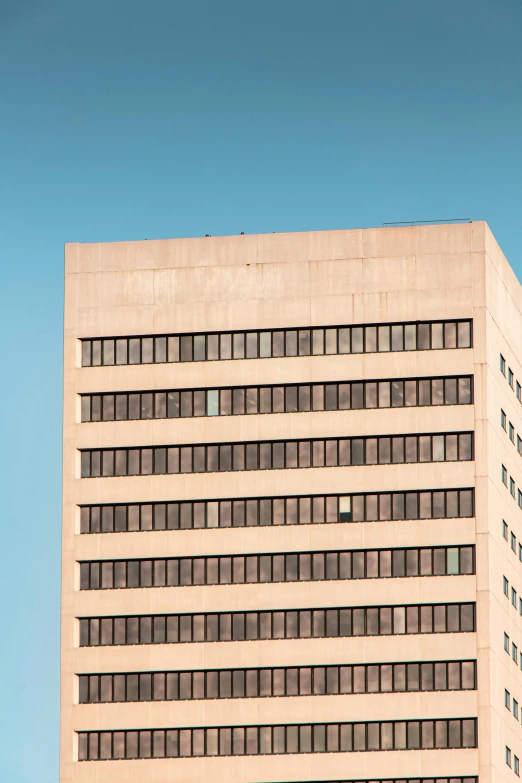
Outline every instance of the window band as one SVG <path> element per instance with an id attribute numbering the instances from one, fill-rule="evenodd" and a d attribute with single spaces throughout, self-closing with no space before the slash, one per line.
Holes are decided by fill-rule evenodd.
<path id="1" fill-rule="evenodd" d="M 460 661 L 435 661 L 290 667 L 151 672 L 79 674 L 79 704 L 97 703 L 202 700 L 241 698 L 287 697 L 317 695 L 389 693 L 476 690 L 476 660 Z"/>
<path id="2" fill-rule="evenodd" d="M 477 718 L 453 718 L 448 719 L 393 721 L 384 722 L 269 725 L 196 728 L 78 732 L 78 757 L 80 761 L 97 760 L 250 755 L 339 752 L 358 752 L 400 750 L 475 748 L 477 744 Z"/>
<path id="3" fill-rule="evenodd" d="M 81 394 L 81 422 L 90 422 L 158 419 L 323 411 L 459 405 L 472 403 L 473 377 L 469 376 L 341 382 L 264 386 L 234 387 L 214 389 L 187 389 Z"/>
<path id="4" fill-rule="evenodd" d="M 263 358 L 366 353 L 467 348 L 472 347 L 472 320 L 419 322 L 342 326 L 293 328 L 289 329 L 187 334 L 171 334 L 126 337 L 82 338 L 82 366 L 141 364 Z"/>
<path id="5" fill-rule="evenodd" d="M 222 612 L 213 613 L 91 617 L 79 618 L 80 646 L 111 646 L 143 644 L 156 644 L 241 641 L 272 639 L 324 638 L 430 633 L 462 633 L 475 631 L 475 603 L 450 603 L 446 604 L 424 604 L 363 607 Z"/>
<path id="6" fill-rule="evenodd" d="M 473 432 L 454 432 L 447 433 L 320 439 L 264 441 L 125 448 L 91 449 L 81 450 L 81 478 L 98 477 L 200 473 L 326 467 L 462 461 L 473 460 Z"/>
<path id="7" fill-rule="evenodd" d="M 86 590 L 267 583 L 437 576 L 475 574 L 475 546 L 435 547 L 302 552 L 205 556 L 174 558 L 162 558 L 80 561 L 80 590 Z"/>
<path id="8" fill-rule="evenodd" d="M 387 493 L 370 493 L 346 495 L 270 497 L 121 504 L 84 505 L 80 507 L 80 534 L 144 531 L 177 530 L 283 525 L 365 522 L 377 521 L 458 518 L 468 518 L 474 515 L 474 489 L 431 490 Z"/>

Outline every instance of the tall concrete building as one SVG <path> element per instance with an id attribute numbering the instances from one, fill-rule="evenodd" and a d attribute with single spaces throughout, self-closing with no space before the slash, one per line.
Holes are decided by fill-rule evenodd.
<path id="1" fill-rule="evenodd" d="M 65 288 L 61 783 L 266 783 L 348 781 L 467 783 L 516 780 L 522 755 L 522 350 L 522 290 L 486 223 L 94 244 L 66 246 Z"/>

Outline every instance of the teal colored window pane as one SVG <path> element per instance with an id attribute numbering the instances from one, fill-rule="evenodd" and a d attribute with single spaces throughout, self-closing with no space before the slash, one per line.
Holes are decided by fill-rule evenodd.
<path id="1" fill-rule="evenodd" d="M 207 416 L 215 416 L 219 415 L 219 390 L 208 390 L 207 393 Z"/>
<path id="2" fill-rule="evenodd" d="M 447 550 L 447 575 L 455 574 L 459 574 L 459 552 L 458 548 L 451 548 Z"/>

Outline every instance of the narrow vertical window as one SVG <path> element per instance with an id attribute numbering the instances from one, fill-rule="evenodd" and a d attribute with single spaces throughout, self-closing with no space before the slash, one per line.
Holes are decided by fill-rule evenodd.
<path id="1" fill-rule="evenodd" d="M 350 496 L 339 497 L 339 517 L 341 522 L 352 522 L 351 498 Z"/>
<path id="2" fill-rule="evenodd" d="M 219 415 L 219 390 L 207 390 L 207 416 L 215 416 Z"/>
<path id="3" fill-rule="evenodd" d="M 85 367 L 91 366 L 91 341 L 85 339 L 82 343 L 82 366 Z"/>
<path id="4" fill-rule="evenodd" d="M 272 337 L 271 332 L 261 332 L 259 336 L 259 352 L 260 358 L 268 358 L 272 356 Z"/>

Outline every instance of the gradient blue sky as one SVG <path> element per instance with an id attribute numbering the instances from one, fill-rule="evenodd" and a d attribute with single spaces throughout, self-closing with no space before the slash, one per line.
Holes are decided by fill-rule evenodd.
<path id="1" fill-rule="evenodd" d="M 124 0 L 0 0 L 0 332 L 3 336 L 0 435 L 1 541 L 0 589 L 2 700 L 0 715 L 0 779 L 10 783 L 56 783 L 58 776 L 58 750 L 62 304 L 63 244 L 74 242 L 376 226 L 385 221 L 463 217 L 487 220 L 515 269 L 522 274 L 520 221 L 522 117 L 521 0 Z"/>

